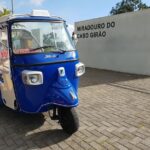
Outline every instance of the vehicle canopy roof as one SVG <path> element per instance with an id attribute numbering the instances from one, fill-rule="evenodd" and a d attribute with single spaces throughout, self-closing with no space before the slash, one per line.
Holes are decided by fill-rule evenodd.
<path id="1" fill-rule="evenodd" d="M 34 16 L 30 15 L 26 14 L 28 15 L 8 15 L 1 17 L 0 18 L 0 28 L 4 26 L 9 23 L 13 22 L 24 21 L 65 21 L 61 18 L 56 16 L 49 16 L 51 17 L 45 16 Z"/>

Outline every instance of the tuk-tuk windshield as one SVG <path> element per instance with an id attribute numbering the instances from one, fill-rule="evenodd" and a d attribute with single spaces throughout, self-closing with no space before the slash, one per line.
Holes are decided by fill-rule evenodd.
<path id="1" fill-rule="evenodd" d="M 13 52 L 16 54 L 21 54 L 40 53 L 47 52 L 68 51 L 75 50 L 73 43 L 71 39 L 64 23 L 62 22 L 17 22 L 12 25 L 11 33 L 12 31 L 12 40 Z"/>

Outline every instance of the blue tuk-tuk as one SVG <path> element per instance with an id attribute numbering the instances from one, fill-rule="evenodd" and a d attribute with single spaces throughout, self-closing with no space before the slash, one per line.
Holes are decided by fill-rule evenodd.
<path id="1" fill-rule="evenodd" d="M 72 40 L 67 30 L 67 26 L 65 21 L 58 17 L 51 17 L 47 11 L 41 11 L 35 10 L 32 14 L 24 15 L 13 15 L 5 16 L 0 18 L 0 80 L 1 102 L 3 104 L 10 108 L 19 112 L 32 113 L 40 113 L 48 111 L 51 112 L 50 115 L 51 119 L 55 120 L 59 120 L 61 127 L 62 125 L 63 130 L 70 134 L 71 134 L 78 130 L 79 122 L 77 114 L 75 108 L 78 104 L 78 91 L 79 77 L 84 74 L 85 70 L 84 64 L 79 61 L 78 51 L 76 50 Z"/>

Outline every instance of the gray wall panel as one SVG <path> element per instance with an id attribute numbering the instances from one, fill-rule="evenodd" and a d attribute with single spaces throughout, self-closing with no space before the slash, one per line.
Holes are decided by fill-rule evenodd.
<path id="1" fill-rule="evenodd" d="M 90 34 L 94 32 L 106 32 L 106 36 L 102 37 L 90 38 L 92 37 L 84 38 L 79 38 L 77 47 L 79 50 L 81 60 L 89 67 L 104 69 L 112 70 L 116 71 L 132 73 L 150 75 L 150 10 L 141 11 L 132 13 L 128 13 L 119 15 L 100 18 L 78 22 L 75 23 L 76 31 L 79 37 L 83 34 L 86 33 Z M 79 27 L 104 23 L 106 27 L 108 22 L 115 22 L 115 27 L 109 28 L 105 27 L 104 29 L 100 29 L 88 30 L 77 31 L 77 27 Z"/>

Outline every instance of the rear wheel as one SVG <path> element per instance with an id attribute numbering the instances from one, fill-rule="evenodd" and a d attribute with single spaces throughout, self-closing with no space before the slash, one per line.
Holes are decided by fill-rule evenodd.
<path id="1" fill-rule="evenodd" d="M 79 126 L 79 121 L 78 116 L 74 108 L 59 108 L 58 111 L 59 118 L 60 124 L 64 131 L 69 134 L 73 134 L 74 133 L 78 130 Z"/>

